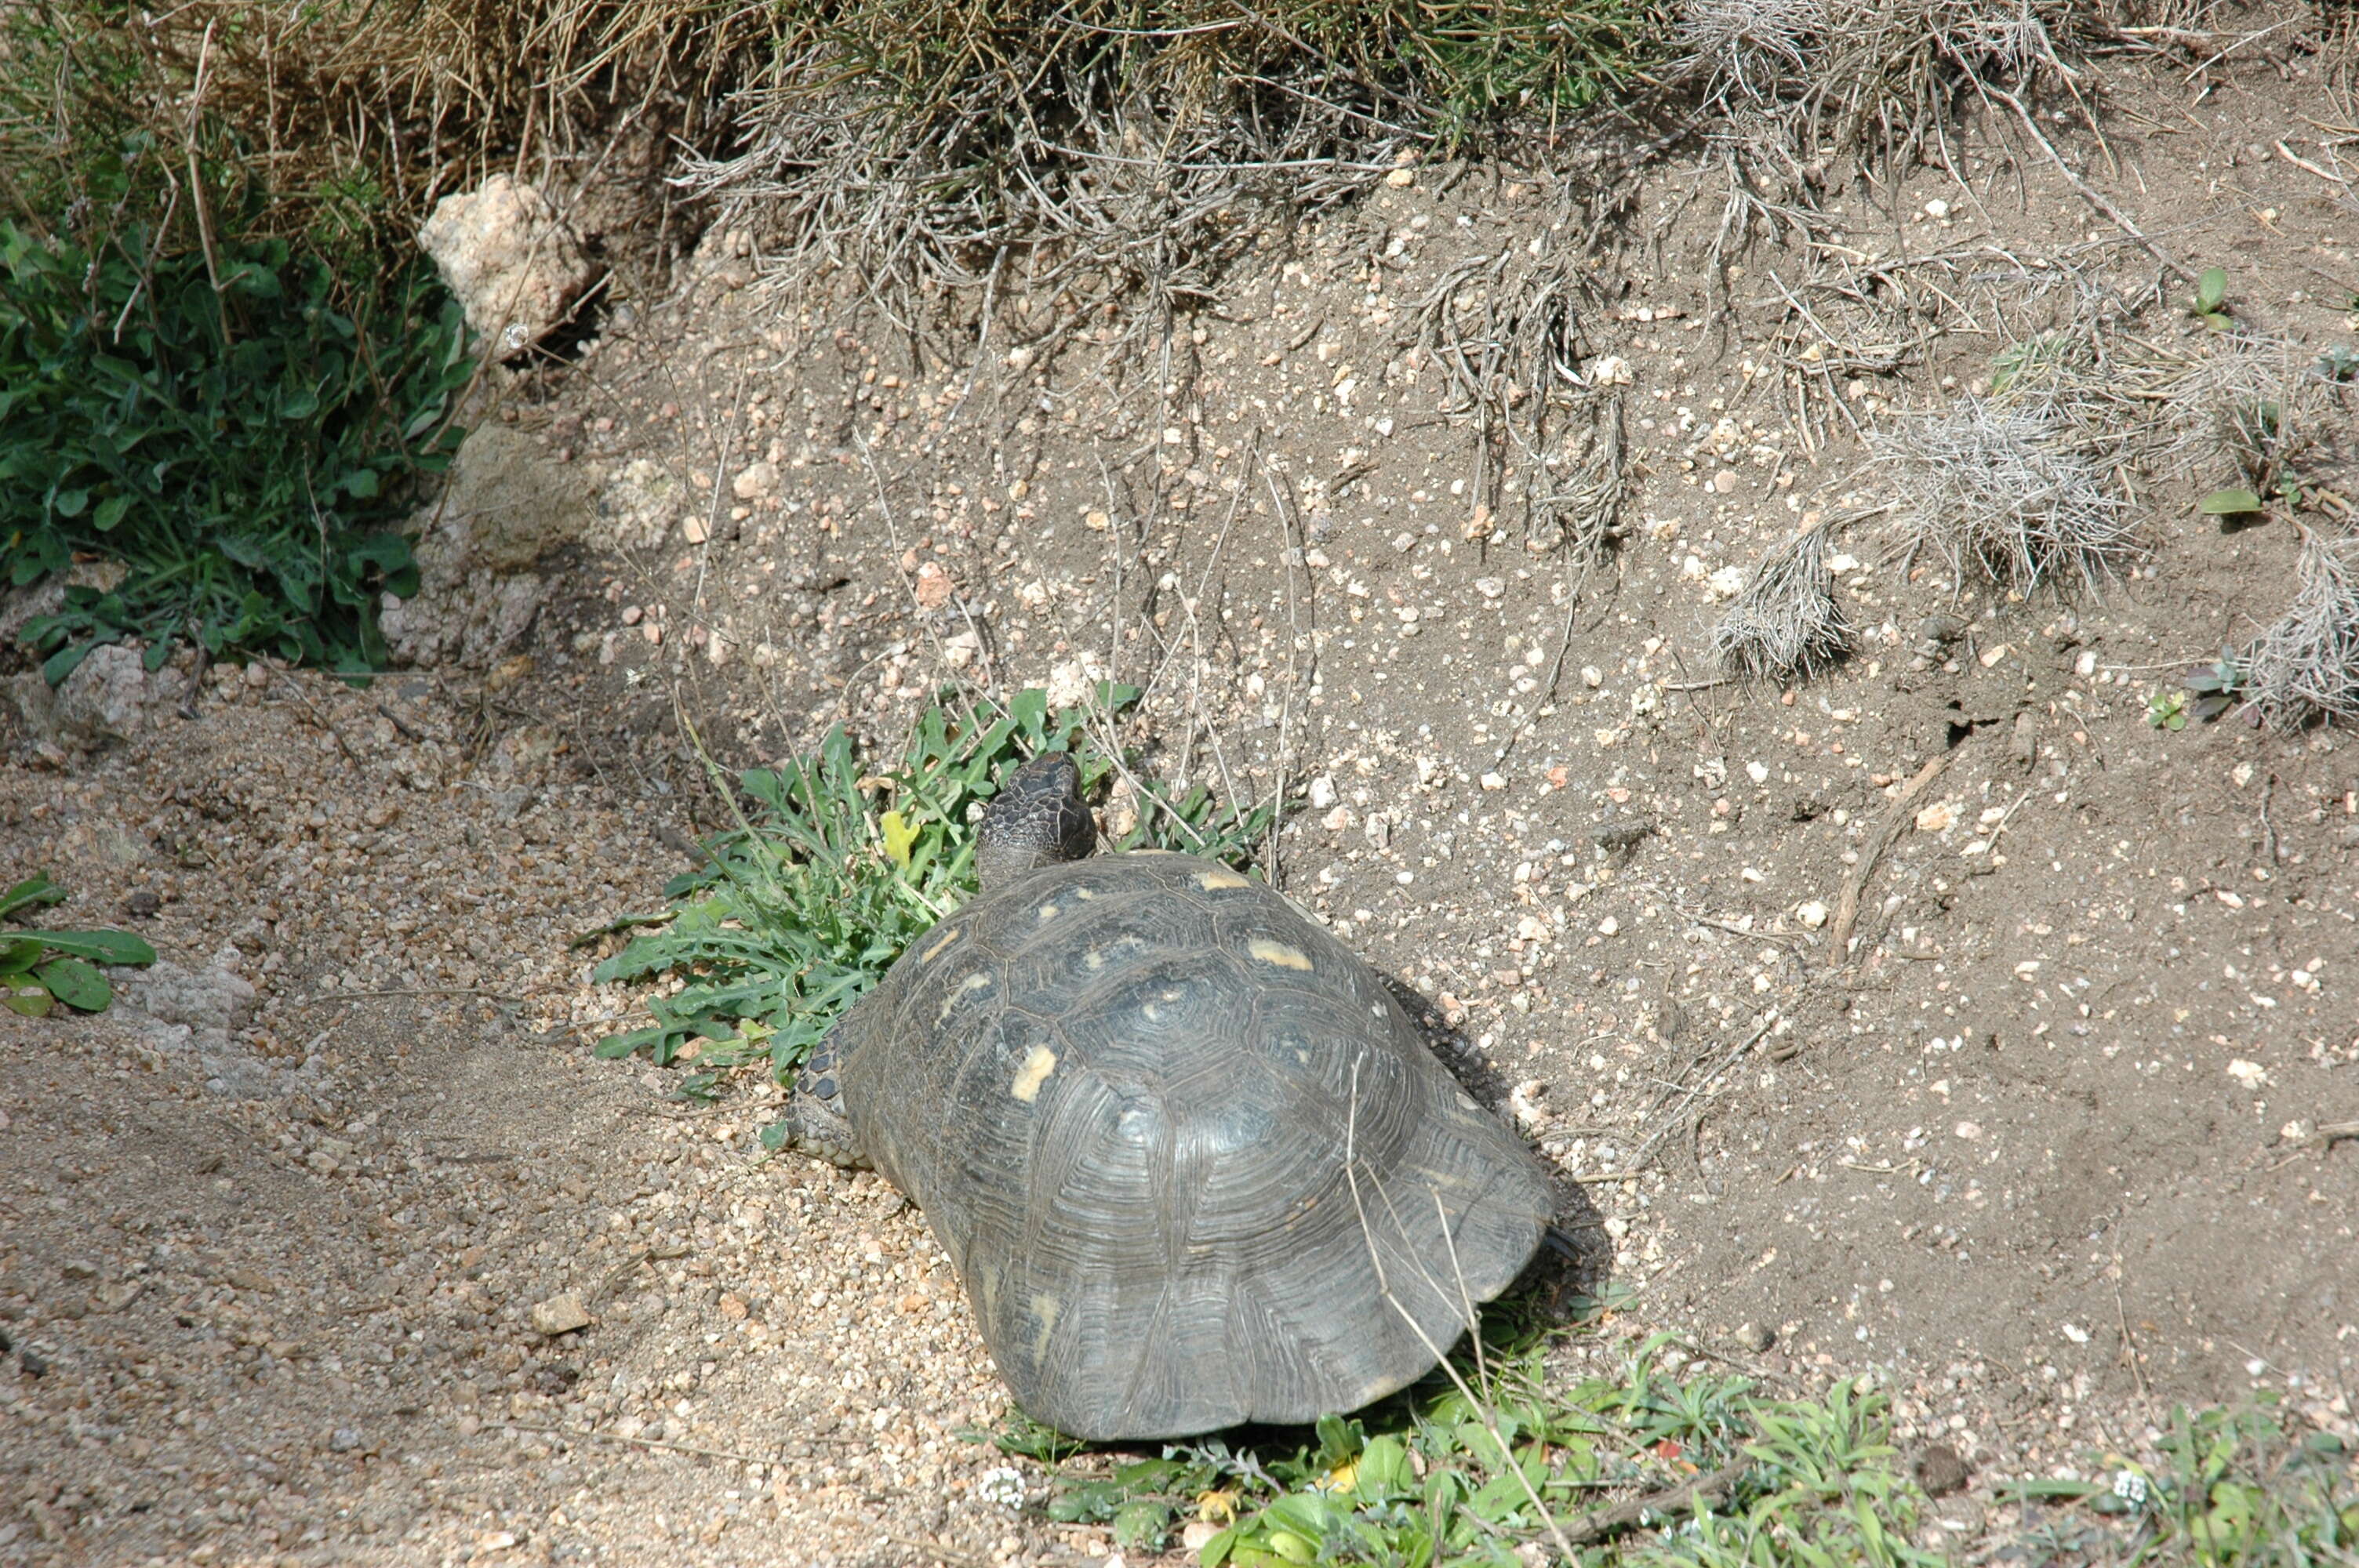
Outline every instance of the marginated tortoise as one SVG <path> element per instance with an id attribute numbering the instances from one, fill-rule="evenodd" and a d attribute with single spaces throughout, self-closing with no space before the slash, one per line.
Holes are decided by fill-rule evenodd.
<path id="1" fill-rule="evenodd" d="M 872 1165 L 921 1208 L 961 1276 L 995 1364 L 1025 1411 L 1067 1433 L 1091 1440 L 1176 1438 L 1247 1422 L 1297 1422 L 1354 1409 L 1416 1381 L 1532 1258 L 1552 1214 L 1551 1188 L 1528 1147 L 1460 1088 L 1371 968 L 1272 890 L 1208 860 L 1153 850 L 1091 858 L 1096 837 L 1071 759 L 1048 752 L 1018 768 L 979 826 L 980 895 L 919 938 L 832 1030 L 799 1078 L 789 1115 L 798 1145 L 844 1165 Z"/>

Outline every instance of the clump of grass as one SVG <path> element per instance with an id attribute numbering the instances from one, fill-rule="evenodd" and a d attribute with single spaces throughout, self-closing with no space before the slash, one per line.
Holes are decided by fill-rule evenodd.
<path id="1" fill-rule="evenodd" d="M 1677 38 L 1687 53 L 1689 68 L 1707 77 L 1709 96 L 1723 103 L 1766 104 L 1775 100 L 1789 83 L 1807 72 L 1824 41 L 1829 8 L 1824 0 L 1688 0 L 1680 6 Z"/>
<path id="2" fill-rule="evenodd" d="M 2008 590 L 2025 593 L 2051 583 L 2061 590 L 2093 589 L 2141 557 L 2145 551 L 2127 504 L 2106 490 L 2107 470 L 2077 441 L 2069 424 L 2046 408 L 2027 402 L 2006 403 L 1970 396 L 1959 398 L 1948 410 L 1901 422 L 1876 437 L 1877 456 L 1899 472 L 1908 504 L 1901 523 L 1912 546 L 1931 547 L 1949 564 L 1955 583 L 1974 573 Z"/>
<path id="3" fill-rule="evenodd" d="M 2350 1444 L 2333 1433 L 2310 1428 L 2263 1393 L 2242 1404 L 2194 1410 L 2176 1406 L 2152 1451 L 2135 1457 L 2114 1454 L 2093 1455 L 2092 1478 L 2066 1476 L 2023 1482 L 1999 1489 L 2003 1500 L 2048 1505 L 2049 1515 L 1999 1553 L 2027 1560 L 2102 1562 L 2136 1568 L 2148 1564 L 2191 1564 L 2205 1568 L 2311 1568 L 2359 1560 L 2359 1475 Z"/>
<path id="4" fill-rule="evenodd" d="M 1052 1519 L 1110 1525 L 1125 1550 L 1158 1551 L 1194 1524 L 1198 1562 L 1209 1568 L 1277 1568 L 1301 1563 L 1514 1565 L 1593 1549 L 1598 1563 L 1648 1561 L 1721 1568 L 1766 1563 L 1853 1563 L 1929 1568 L 1940 1558 L 1913 1546 L 1922 1497 L 1895 1457 L 1883 1396 L 1860 1383 L 1842 1383 L 1817 1400 L 1774 1399 L 1743 1378 L 1674 1369 L 1669 1338 L 1652 1339 L 1618 1375 L 1551 1384 L 1537 1336 L 1493 1328 L 1489 1345 L 1462 1345 L 1443 1374 L 1351 1419 L 1323 1418 L 1310 1433 L 1285 1429 L 1166 1446 L 1156 1459 L 1079 1455 L 1028 1422 L 1001 1437 L 1002 1447 L 1058 1465 L 1049 1508 Z"/>
<path id="5" fill-rule="evenodd" d="M 2175 451 L 2181 469 L 2218 479 L 2233 477 L 2258 498 L 2288 497 L 2299 492 L 2302 469 L 2317 455 L 2320 429 L 2332 422 L 2333 383 L 2310 354 L 2288 340 L 2221 333 L 2179 379 L 2174 390 Z"/>
<path id="6" fill-rule="evenodd" d="M 2306 531 L 2296 569 L 2296 592 L 2290 607 L 2255 641 L 2239 663 L 2245 701 L 2265 720 L 2284 730 L 2323 720 L 2359 720 L 2359 537 Z"/>
<path id="7" fill-rule="evenodd" d="M 82 197 L 90 158 L 118 158 L 138 181 L 129 214 L 149 222 L 171 205 L 181 219 L 213 202 L 215 221 L 341 262 L 340 271 L 373 272 L 414 244 L 415 232 L 440 196 L 473 187 L 495 167 L 554 176 L 560 187 L 614 164 L 616 146 L 639 134 L 694 139 L 711 131 L 697 114 L 757 59 L 766 29 L 753 13 L 650 0 L 431 0 L 389 7 L 360 0 L 327 0 L 299 7 L 187 5 L 144 10 L 103 0 L 56 0 L 0 11 L 0 152 L 14 205 L 50 213 Z M 202 171 L 204 189 L 188 183 L 190 161 Z"/>
<path id="8" fill-rule="evenodd" d="M 1807 678 L 1837 663 L 1849 650 L 1852 632 L 1835 595 L 1826 561 L 1824 533 L 1815 526 L 1767 551 L 1712 633 L 1712 648 L 1724 673 L 1740 678 L 1773 682 Z"/>
<path id="9" fill-rule="evenodd" d="M 2275 492 L 2319 449 L 2318 431 L 2332 422 L 2336 384 L 2332 369 L 2288 341 L 2233 331 L 2205 334 L 2191 347 L 2168 345 L 2106 330 L 2100 321 L 2091 320 L 2014 342 L 1993 356 L 1993 403 L 2025 408 L 2070 429 L 2083 451 L 2154 473 L 2243 483 L 2262 497 Z"/>
<path id="10" fill-rule="evenodd" d="M 658 1065 L 693 1065 L 681 1093 L 708 1096 L 726 1073 L 758 1065 L 786 1083 L 842 1011 L 880 979 L 902 949 L 973 892 L 973 817 L 1008 770 L 1044 749 L 1072 752 L 1089 790 L 1125 765 L 1098 740 L 1091 717 L 1113 718 L 1139 700 L 1138 688 L 1102 682 L 1088 707 L 1052 713 L 1041 689 L 1019 691 L 1001 710 L 936 701 L 919 714 L 897 762 L 865 764 L 842 726 L 832 729 L 814 756 L 739 773 L 729 795 L 738 825 L 702 844 L 703 865 L 668 882 L 663 914 L 628 917 L 582 942 L 636 926 L 658 925 L 597 966 L 600 982 L 679 978 L 680 989 L 647 999 L 652 1025 L 603 1038 L 595 1050 L 607 1058 L 644 1054 Z M 1202 786 L 1176 800 L 1135 778 L 1136 823 L 1101 843 L 1101 853 L 1155 847 L 1212 856 L 1244 869 L 1275 814 L 1271 804 L 1250 809 L 1216 803 Z"/>
<path id="11" fill-rule="evenodd" d="M 2159 1449 L 2160 1465 L 2149 1469 L 2121 1468 L 2105 1495 L 2150 1538 L 2132 1562 L 2184 1560 L 2228 1568 L 2308 1568 L 2310 1563 L 2351 1561 L 2359 1551 L 2359 1482 L 2350 1444 L 2332 1433 L 2305 1430 L 2266 1396 L 2246 1406 L 2192 1411 L 2176 1407 Z M 2144 1477 L 2145 1487 L 2120 1485 L 2123 1475 Z"/>

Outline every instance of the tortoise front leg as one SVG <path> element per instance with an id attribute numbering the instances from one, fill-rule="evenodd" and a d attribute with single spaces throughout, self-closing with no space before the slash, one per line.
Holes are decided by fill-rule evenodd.
<path id="1" fill-rule="evenodd" d="M 856 1170 L 875 1168 L 859 1144 L 843 1105 L 837 1080 L 838 1042 L 848 1020 L 840 1020 L 817 1046 L 799 1075 L 784 1118 L 789 1129 L 785 1144 L 843 1168 Z"/>

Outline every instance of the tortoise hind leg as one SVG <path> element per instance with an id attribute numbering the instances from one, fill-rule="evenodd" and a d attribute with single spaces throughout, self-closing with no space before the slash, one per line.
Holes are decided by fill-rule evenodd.
<path id="1" fill-rule="evenodd" d="M 872 1162 L 859 1144 L 844 1107 L 836 1077 L 838 1024 L 821 1043 L 798 1076 L 784 1119 L 788 1129 L 786 1145 L 847 1169 L 873 1169 Z"/>

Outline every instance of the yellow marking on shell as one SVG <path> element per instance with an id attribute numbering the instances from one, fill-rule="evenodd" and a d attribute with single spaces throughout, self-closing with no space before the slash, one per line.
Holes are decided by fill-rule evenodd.
<path id="1" fill-rule="evenodd" d="M 1207 891 L 1218 891 L 1248 887 L 1251 883 L 1244 877 L 1223 868 L 1213 868 L 1201 872 L 1197 879 L 1201 887 Z"/>
<path id="2" fill-rule="evenodd" d="M 920 962 L 929 962 L 958 939 L 959 932 L 955 926 L 945 927 L 939 939 L 922 953 Z"/>
<path id="3" fill-rule="evenodd" d="M 1060 905 L 1052 902 L 1039 907 L 1038 914 L 1038 920 L 1043 923 L 1052 919 L 1060 912 Z"/>
<path id="4" fill-rule="evenodd" d="M 1155 1003 L 1150 1002 L 1142 1005 L 1142 1014 L 1147 1021 L 1150 1022 L 1159 1022 L 1161 1016 L 1159 1009 Z"/>
<path id="5" fill-rule="evenodd" d="M 1028 1104 L 1035 1101 L 1041 1087 L 1057 1065 L 1058 1058 L 1053 1051 L 1043 1045 L 1035 1045 L 1027 1054 L 1011 1087 L 1011 1094 L 1018 1100 Z"/>
<path id="6" fill-rule="evenodd" d="M 1308 971 L 1313 968 L 1310 958 L 1298 948 L 1271 939 L 1256 937 L 1248 944 L 1248 953 L 1254 959 L 1288 968 Z"/>
<path id="7" fill-rule="evenodd" d="M 946 1000 L 938 1014 L 938 1022 L 945 1022 L 969 994 L 988 989 L 993 983 L 988 974 L 979 971 L 966 976 L 960 985 Z"/>
<path id="8" fill-rule="evenodd" d="M 1093 900 L 1095 896 L 1094 892 L 1084 885 L 1071 890 L 1078 900 L 1086 902 Z"/>
<path id="9" fill-rule="evenodd" d="M 1105 960 L 1103 951 L 1098 949 L 1092 949 L 1084 955 L 1083 963 L 1088 969 L 1094 971 L 1102 968 Z"/>
<path id="10" fill-rule="evenodd" d="M 1031 1301 L 1032 1309 L 1038 1325 L 1033 1346 L 1033 1352 L 1036 1357 L 1045 1355 L 1062 1303 L 1058 1298 L 1045 1293 L 1036 1293 Z"/>

